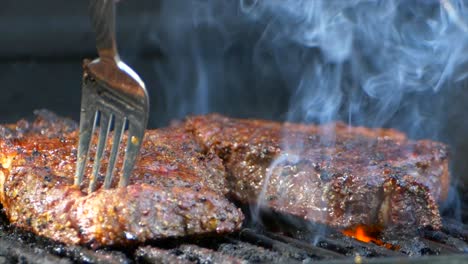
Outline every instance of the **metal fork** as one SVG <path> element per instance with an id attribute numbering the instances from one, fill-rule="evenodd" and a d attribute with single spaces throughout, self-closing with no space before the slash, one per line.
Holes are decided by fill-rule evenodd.
<path id="1" fill-rule="evenodd" d="M 85 60 L 84 67 L 81 104 L 80 125 L 80 132 L 78 150 L 78 156 L 74 184 L 78 186 L 82 185 L 91 140 L 98 122 L 100 122 L 100 126 L 97 147 L 89 185 L 89 193 L 95 191 L 102 158 L 109 133 L 113 123 L 114 129 L 114 136 L 107 169 L 103 185 L 105 189 L 110 189 L 120 143 L 124 131 L 128 126 L 128 138 L 122 172 L 119 182 L 120 187 L 128 185 L 130 175 L 140 148 L 148 120 L 149 110 L 149 102 L 147 92 L 144 84 L 138 75 L 128 66 L 120 60 L 117 50 L 115 36 L 115 0 L 90 0 L 90 11 L 92 24 L 96 33 L 96 46 L 100 57 L 91 62 Z"/>

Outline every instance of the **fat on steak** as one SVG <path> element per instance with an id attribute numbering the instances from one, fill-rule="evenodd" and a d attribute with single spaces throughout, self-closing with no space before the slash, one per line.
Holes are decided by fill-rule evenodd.
<path id="1" fill-rule="evenodd" d="M 170 237 L 180 237 L 189 235 L 218 234 L 232 232 L 240 228 L 243 218 L 242 212 L 223 196 L 227 191 L 225 180 L 225 171 L 220 158 L 213 153 L 207 152 L 195 141 L 193 136 L 180 127 L 152 130 L 148 130 L 129 186 L 106 190 L 100 189 L 90 194 L 86 193 L 87 182 L 80 188 L 72 186 L 76 160 L 76 148 L 78 137 L 76 124 L 71 120 L 60 118 L 50 112 L 40 111 L 35 122 L 20 121 L 15 125 L 0 126 L 0 201 L 10 222 L 17 226 L 54 240 L 69 244 L 82 244 L 94 247 L 117 245 L 121 246 Z M 101 173 L 105 174 L 108 154 L 104 158 Z M 86 175 L 90 174 L 92 164 L 88 163 Z M 122 165 L 123 155 L 119 155 L 118 166 Z M 115 183 L 120 175 L 119 171 L 114 177 Z M 90 155 L 94 157 L 94 148 Z"/>
<path id="2" fill-rule="evenodd" d="M 226 168 L 230 196 L 243 203 L 260 205 L 278 212 L 329 225 L 335 227 L 349 227 L 360 224 L 375 226 L 431 226 L 436 229 L 441 227 L 441 219 L 436 201 L 445 199 L 449 187 L 448 154 L 446 145 L 428 140 L 415 141 L 409 140 L 400 132 L 390 129 L 375 129 L 347 126 L 341 122 L 318 126 L 287 123 L 283 124 L 270 121 L 227 118 L 216 114 L 187 118 L 186 127 L 209 152 L 214 151 L 223 159 Z"/>

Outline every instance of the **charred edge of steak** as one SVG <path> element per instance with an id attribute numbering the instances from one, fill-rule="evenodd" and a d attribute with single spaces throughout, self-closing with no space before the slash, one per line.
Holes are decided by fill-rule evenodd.
<path id="1" fill-rule="evenodd" d="M 27 120 L 23 119 L 14 124 L 4 125 L 0 125 L 0 138 L 7 139 L 15 138 L 19 138 L 25 135 L 32 134 L 41 135 L 45 135 L 50 138 L 63 136 L 65 134 L 70 133 L 78 129 L 78 124 L 74 120 L 67 118 L 61 117 L 50 111 L 45 109 L 34 110 L 35 119 L 31 122 Z"/>
<path id="2" fill-rule="evenodd" d="M 442 222 L 437 204 L 431 194 L 427 187 L 420 183 L 416 182 L 406 182 L 391 178 L 384 183 L 383 189 L 385 195 L 379 211 L 379 221 L 385 226 L 418 226 L 427 227 L 429 226 L 436 229 L 440 229 L 442 226 Z"/>

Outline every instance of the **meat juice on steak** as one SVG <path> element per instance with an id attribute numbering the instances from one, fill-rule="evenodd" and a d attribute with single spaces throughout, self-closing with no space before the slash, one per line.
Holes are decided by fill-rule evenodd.
<path id="1" fill-rule="evenodd" d="M 214 151 L 223 159 L 228 175 L 228 184 L 231 196 L 242 202 L 251 204 L 258 203 L 275 211 L 298 216 L 304 219 L 337 227 L 349 227 L 360 224 L 381 226 L 404 225 L 431 226 L 436 229 L 441 227 L 441 219 L 436 202 L 446 197 L 448 188 L 448 161 L 447 148 L 444 144 L 428 140 L 414 141 L 406 139 L 405 135 L 392 129 L 374 129 L 347 126 L 342 123 L 334 123 L 320 126 L 273 122 L 269 121 L 228 118 L 217 114 L 197 116 L 188 119 L 186 126 L 209 151 Z"/>
<path id="2" fill-rule="evenodd" d="M 204 152 L 191 134 L 185 132 L 183 128 L 148 130 L 130 181 L 130 186 L 106 190 L 100 189 L 90 194 L 86 194 L 87 178 L 81 189 L 73 185 L 78 135 L 75 124 L 47 112 L 42 112 L 34 123 L 21 121 L 17 124 L 0 128 L 0 200 L 11 223 L 40 235 L 69 244 L 88 244 L 93 247 L 130 244 L 163 238 L 214 233 L 222 234 L 234 231 L 240 228 L 243 218 L 242 212 L 225 198 L 226 189 L 224 168 L 220 159 L 216 155 Z M 109 146 L 102 162 L 101 172 L 103 176 L 108 160 Z M 85 175 L 90 175 L 92 163 L 88 162 Z M 120 155 L 116 164 L 121 167 L 124 155 Z M 119 170 L 113 178 L 115 185 L 120 175 Z M 90 157 L 94 157 L 95 148 L 91 149 Z"/>

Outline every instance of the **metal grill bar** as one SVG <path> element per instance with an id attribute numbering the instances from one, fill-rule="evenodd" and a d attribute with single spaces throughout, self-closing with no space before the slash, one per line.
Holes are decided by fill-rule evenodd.
<path id="1" fill-rule="evenodd" d="M 326 261 L 321 261 L 316 263 L 339 264 L 354 264 L 358 263 L 375 264 L 379 263 L 380 264 L 392 264 L 396 263 L 401 264 L 425 264 L 429 263 L 434 264 L 451 264 L 466 263 L 468 260 L 468 256 L 464 255 L 446 255 L 444 256 L 425 256 L 414 258 L 416 257 L 402 257 L 380 258 L 375 258 L 371 259 L 367 258 L 362 258 L 358 256 L 352 259 L 344 260 Z"/>
<path id="2" fill-rule="evenodd" d="M 440 243 L 424 238 L 422 238 L 421 241 L 424 242 L 426 246 L 427 246 L 432 250 L 441 254 L 446 255 L 453 254 L 457 254 L 462 253 L 457 249 L 448 245 Z"/>
<path id="3" fill-rule="evenodd" d="M 75 262 L 82 263 L 93 263 L 116 264 L 125 264 L 133 262 L 123 253 L 118 251 L 111 251 L 99 250 L 95 251 L 87 249 L 82 247 L 76 246 L 55 246 L 57 247 L 52 247 L 50 251 L 58 256 L 63 257 L 63 259 L 70 259 Z"/>
<path id="4" fill-rule="evenodd" d="M 298 247 L 298 243 L 285 243 L 279 240 L 274 239 L 261 234 L 251 229 L 243 229 L 240 234 L 240 238 L 243 240 L 279 251 L 285 251 L 290 252 L 293 254 L 304 253 L 313 258 L 318 259 L 323 259 L 344 258 L 343 255 L 335 252 L 324 249 L 310 245 L 306 246 L 302 245 Z"/>
<path id="5" fill-rule="evenodd" d="M 466 242 L 468 242 L 468 226 L 458 221 L 451 219 L 444 219 L 443 224 L 442 231 L 443 231 L 448 234 L 457 238 L 459 238 Z"/>
<path id="6" fill-rule="evenodd" d="M 344 255 L 348 252 L 342 251 L 325 249 L 320 247 L 314 246 L 309 243 L 282 235 L 269 232 L 264 232 L 266 233 L 264 234 L 273 239 L 286 243 L 305 250 L 309 252 L 318 252 L 319 255 L 323 255 L 325 257 L 340 258 L 344 258 Z"/>
<path id="7" fill-rule="evenodd" d="M 319 237 L 314 245 L 306 241 L 310 233 L 298 233 L 289 237 L 281 233 L 255 229 L 245 229 L 237 235 L 204 239 L 196 238 L 185 240 L 174 239 L 170 244 L 163 242 L 148 247 L 159 254 L 159 260 L 163 260 L 170 264 L 175 258 L 183 263 L 196 261 L 206 263 L 213 259 L 222 260 L 227 263 L 285 263 L 317 262 L 322 263 L 354 263 L 358 262 L 373 263 L 392 263 L 397 261 L 401 263 L 435 263 L 468 261 L 468 254 L 459 254 L 468 252 L 468 244 L 460 238 L 463 233 L 456 233 L 461 229 L 456 227 L 453 221 L 451 225 L 440 231 L 428 230 L 419 230 L 419 234 L 414 237 L 425 252 L 418 252 L 422 255 L 429 254 L 430 256 L 407 257 L 413 253 L 406 251 L 395 251 L 372 244 L 361 242 L 337 232 L 332 232 Z M 141 255 L 138 250 L 127 248 L 125 252 L 118 249 L 100 250 L 94 251 L 84 247 L 63 245 L 21 230 L 7 224 L 6 218 L 0 213 L 0 263 L 20 262 L 25 263 L 129 263 L 143 261 L 150 262 L 156 260 L 149 255 Z M 395 240 L 398 245 L 411 244 L 411 240 Z M 450 233 L 442 231 L 450 228 Z"/>
<path id="8" fill-rule="evenodd" d="M 441 243 L 449 245 L 454 248 L 459 249 L 457 250 L 461 253 L 468 253 L 468 244 L 461 240 L 452 236 L 450 236 L 440 231 L 431 231 L 425 230 L 422 235 L 423 236 L 428 239 Z"/>
<path id="9" fill-rule="evenodd" d="M 52 264 L 54 263 L 63 264 L 68 264 L 73 262 L 67 259 L 61 258 L 48 253 L 42 249 L 32 249 L 20 243 L 7 238 L 0 237 L 0 263 L 29 263 L 33 264 L 38 263 Z"/>

